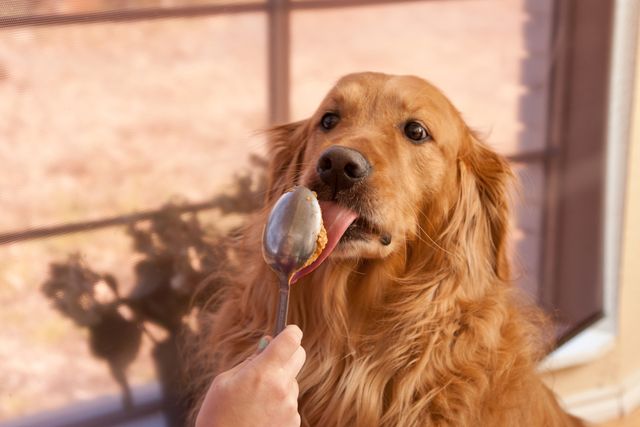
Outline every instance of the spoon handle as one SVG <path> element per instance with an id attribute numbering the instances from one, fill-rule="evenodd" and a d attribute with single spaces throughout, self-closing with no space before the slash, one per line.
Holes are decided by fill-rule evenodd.
<path id="1" fill-rule="evenodd" d="M 278 335 L 286 326 L 288 310 L 289 300 L 289 296 L 290 286 L 288 277 L 284 276 L 280 276 L 279 291 L 279 298 L 277 314 L 277 319 L 275 332 L 274 337 Z"/>

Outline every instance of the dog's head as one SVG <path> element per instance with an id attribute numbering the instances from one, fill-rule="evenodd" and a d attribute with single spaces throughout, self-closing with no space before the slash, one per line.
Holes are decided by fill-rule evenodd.
<path id="1" fill-rule="evenodd" d="M 348 210 L 355 212 L 357 218 L 344 232 L 332 256 L 340 258 L 384 258 L 414 242 L 427 242 L 433 247 L 444 246 L 447 235 L 456 234 L 459 245 L 470 237 L 459 235 L 469 228 L 483 230 L 493 254 L 493 266 L 498 274 L 503 262 L 507 209 L 505 183 L 511 172 L 506 162 L 480 142 L 469 129 L 449 100 L 434 86 L 419 78 L 410 76 L 393 76 L 376 73 L 361 73 L 344 76 L 328 94 L 312 117 L 303 121 L 277 127 L 272 130 L 272 157 L 270 169 L 268 203 L 294 184 L 302 184 L 317 192 L 319 199 L 333 211 Z"/>

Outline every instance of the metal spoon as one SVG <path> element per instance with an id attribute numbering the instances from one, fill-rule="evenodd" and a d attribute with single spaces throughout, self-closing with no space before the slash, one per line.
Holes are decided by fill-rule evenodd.
<path id="1" fill-rule="evenodd" d="M 322 225 L 321 211 L 315 193 L 303 186 L 297 186 L 290 191 L 282 195 L 276 202 L 271 211 L 264 229 L 262 241 L 263 256 L 266 262 L 279 278 L 279 300 L 276 327 L 274 336 L 283 330 L 286 325 L 289 298 L 290 282 L 294 273 L 302 268 L 316 250 L 317 241 Z"/>

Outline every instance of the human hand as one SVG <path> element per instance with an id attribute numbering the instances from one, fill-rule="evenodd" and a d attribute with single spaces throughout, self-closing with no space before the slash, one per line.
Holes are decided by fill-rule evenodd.
<path id="1" fill-rule="evenodd" d="M 196 427 L 266 427 L 275 426 L 287 427 L 300 426 L 301 419 L 297 410 L 299 388 L 296 378 L 304 363 L 307 354 L 301 346 L 302 332 L 296 325 L 289 325 L 280 334 L 275 337 L 261 353 L 249 358 L 235 367 L 218 375 L 212 382 L 196 419 Z"/>

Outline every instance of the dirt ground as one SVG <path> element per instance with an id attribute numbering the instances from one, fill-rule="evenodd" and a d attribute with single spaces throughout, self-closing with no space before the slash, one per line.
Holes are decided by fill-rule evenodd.
<path id="1" fill-rule="evenodd" d="M 200 202 L 227 190 L 231 178 L 247 169 L 249 153 L 265 154 L 264 139 L 258 132 L 267 126 L 267 82 L 266 17 L 251 13 L 238 15 L 0 30 L 0 232 L 91 219 L 155 208 L 171 200 Z M 292 120 L 308 117 L 335 79 L 348 72 L 370 70 L 424 76 L 440 86 L 461 110 L 471 125 L 486 133 L 493 146 L 505 153 L 541 148 L 546 77 L 544 42 L 549 24 L 545 9 L 550 2 L 511 1 L 480 0 L 413 3 L 337 10 L 295 12 L 292 18 Z M 0 246 L 0 372 L 0 421 L 119 391 L 103 363 L 89 355 L 86 333 L 53 310 L 38 289 L 47 276 L 49 263 L 79 251 L 96 271 L 113 273 L 126 288 L 133 282 L 132 267 L 136 260 L 121 228 L 110 229 Z M 539 164 L 520 168 L 525 183 L 516 243 L 523 266 L 523 285 L 534 290 L 542 181 Z M 155 377 L 149 354 L 150 343 L 146 341 L 139 357 L 129 370 L 132 384 L 146 383 Z"/>

